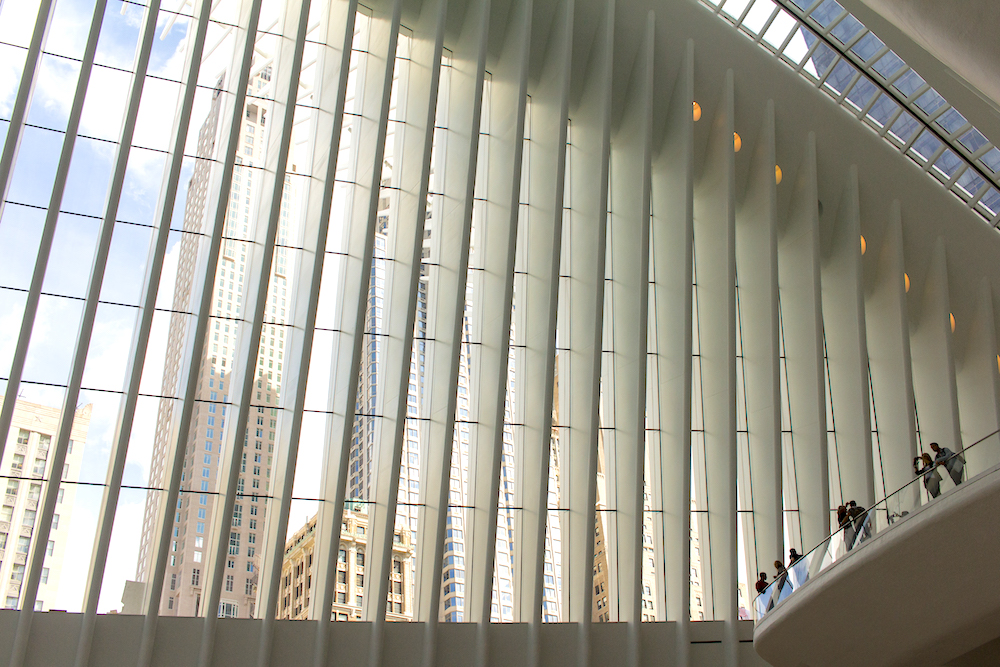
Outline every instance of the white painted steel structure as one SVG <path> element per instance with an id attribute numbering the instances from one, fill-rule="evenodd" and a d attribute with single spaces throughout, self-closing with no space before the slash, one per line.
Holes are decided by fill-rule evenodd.
<path id="1" fill-rule="evenodd" d="M 12 332 L 0 348 L 0 432 L 7 433 L 18 397 L 44 395 L 64 411 L 49 470 L 62 470 L 77 404 L 105 400 L 109 429 L 78 480 L 47 477 L 15 610 L 0 611 L 0 651 L 10 651 L 10 665 L 183 664 L 441 665 L 758 664 L 745 620 L 755 575 L 792 548 L 809 549 L 827 536 L 838 505 L 852 498 L 864 506 L 907 481 L 918 446 L 934 439 L 955 449 L 1000 426 L 1000 376 L 994 298 L 1000 288 L 1000 239 L 973 201 L 927 183 L 926 171 L 843 110 L 815 81 L 797 76 L 819 47 L 807 45 L 794 63 L 738 35 L 707 6 L 694 0 L 203 0 L 133 2 L 40 0 L 26 14 L 0 4 L 0 21 L 22 19 L 24 43 L 3 44 L 18 68 L 9 90 L 0 158 L 3 315 Z M 89 567 L 83 589 L 60 600 L 72 614 L 35 613 L 37 591 L 64 484 L 93 487 L 92 522 L 68 538 Z M 123 582 L 108 564 L 129 541 L 124 499 L 137 492 L 158 506 L 140 616 L 108 615 Z M 315 577 L 305 595 L 312 621 L 278 621 L 284 545 L 299 507 L 318 514 Z M 361 503 L 369 517 L 360 623 L 332 623 L 344 502 Z M 262 504 L 252 620 L 219 618 L 233 587 L 234 510 L 249 497 Z M 275 371 L 281 409 L 270 411 L 274 440 L 262 489 L 243 489 L 254 420 L 266 431 L 259 391 L 266 335 L 286 340 Z M 394 535 L 402 507 L 417 514 L 414 624 L 386 623 Z M 163 615 L 180 539 L 197 540 L 198 617 Z M 157 339 L 166 315 L 186 321 L 185 355 L 175 395 L 159 396 Z M 223 422 L 218 464 L 219 478 L 196 489 L 194 414 L 205 404 Z M 143 404 L 174 404 L 164 479 L 149 479 Z M 237 313 L 223 317 L 212 308 L 225 286 L 223 247 L 245 242 L 246 283 L 237 287 Z M 374 420 L 366 495 L 348 497 L 352 441 L 361 417 Z M 200 399 L 221 322 L 234 328 L 228 390 Z M 176 525 L 207 493 L 215 498 L 203 538 L 179 534 Z M 268 111 L 261 162 L 242 120 L 250 102 Z M 594 591 L 598 486 L 609 591 Z M 419 433 L 419 479 L 400 483 L 409 429 Z M 197 228 L 177 223 L 195 186 L 208 188 Z M 124 333 L 113 381 L 95 381 L 110 362 L 101 338 Z M 128 17 L 127 66 L 111 63 L 120 16 Z M 291 258 L 278 319 L 274 267 L 279 250 Z M 127 82 L 121 100 L 103 99 L 94 73 Z M 462 596 L 442 601 L 449 569 L 462 558 Z M 169 296 L 183 279 L 193 294 L 187 311 L 171 312 Z M 237 197 L 237 166 L 258 182 L 254 201 Z M 210 113 L 218 113 L 208 153 L 194 147 Z M 47 101 L 63 79 L 72 83 L 62 115 Z M 181 239 L 197 246 L 197 262 L 176 264 Z M 111 133 L 90 133 L 103 113 L 122 120 Z M 44 138 L 56 145 L 53 167 L 38 166 Z M 594 623 L 598 595 L 609 598 L 608 623 Z M 975 456 L 1000 457 L 1000 439 L 979 446 Z M 81 219 L 94 227 L 84 241 L 66 230 Z M 466 624 L 443 622 L 456 598 Z M 359 400 L 359 382 L 377 385 L 377 399 Z M 514 546 L 509 563 L 496 558 L 501 538 Z M 801 35 L 797 22 L 780 41 L 782 52 Z M 459 427 L 470 432 L 467 452 L 453 446 Z M 513 625 L 490 622 L 508 604 Z M 85 35 L 78 48 L 50 36 Z M 143 190 L 149 163 L 163 174 Z M 195 183 L 195 162 L 210 176 Z M 72 317 L 52 319 L 68 303 Z"/>

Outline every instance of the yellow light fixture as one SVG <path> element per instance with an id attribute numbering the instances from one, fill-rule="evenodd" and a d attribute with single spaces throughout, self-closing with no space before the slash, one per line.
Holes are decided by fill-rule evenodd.
<path id="1" fill-rule="evenodd" d="M 998 372 L 1000 372 L 1000 355 L 997 355 Z"/>
<path id="2" fill-rule="evenodd" d="M 780 184 L 782 180 L 782 172 L 780 166 L 776 165 L 775 166 L 775 180 L 776 184 Z"/>
<path id="3" fill-rule="evenodd" d="M 904 282 L 905 292 L 909 293 L 908 292 L 910 288 L 910 280 L 908 276 L 908 274 L 904 273 Z"/>
<path id="4" fill-rule="evenodd" d="M 734 132 L 734 152 L 739 152 L 741 148 L 741 144 L 742 144 L 740 135 L 736 132 Z"/>
<path id="5" fill-rule="evenodd" d="M 864 255 L 866 251 L 867 247 L 866 241 L 865 237 L 861 234 L 860 239 L 861 254 Z"/>
<path id="6" fill-rule="evenodd" d="M 955 317 L 953 313 L 950 313 L 950 320 L 951 330 L 954 334 L 956 327 L 956 322 Z"/>
<path id="7" fill-rule="evenodd" d="M 702 114 L 700 105 L 695 101 L 693 104 L 693 120 L 696 122 L 700 120 Z"/>

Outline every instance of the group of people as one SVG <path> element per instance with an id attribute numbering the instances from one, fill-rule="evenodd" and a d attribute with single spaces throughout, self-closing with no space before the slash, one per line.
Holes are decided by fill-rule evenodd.
<path id="1" fill-rule="evenodd" d="M 788 575 L 788 570 L 792 568 L 795 564 L 804 557 L 797 552 L 796 548 L 791 548 L 789 552 L 789 561 L 787 569 L 780 559 L 773 562 L 777 573 L 774 580 L 777 584 L 777 588 L 779 591 Z M 755 586 L 758 594 L 762 593 L 771 584 L 767 580 L 767 574 L 760 571 L 758 580 Z"/>
<path id="2" fill-rule="evenodd" d="M 940 486 L 942 478 L 937 468 L 943 466 L 947 471 L 956 486 L 961 485 L 965 461 L 961 454 L 956 454 L 946 447 L 941 447 L 938 443 L 934 442 L 929 445 L 934 454 L 933 458 L 925 452 L 913 459 L 913 465 L 916 476 L 923 476 L 923 484 L 933 499 L 941 494 Z"/>
<path id="3" fill-rule="evenodd" d="M 934 454 L 933 458 L 927 452 L 913 459 L 914 472 L 919 476 L 923 476 L 925 487 L 933 498 L 940 494 L 940 485 L 942 478 L 937 468 L 944 467 L 956 485 L 961 485 L 965 461 L 962 456 L 935 442 L 929 445 Z M 859 534 L 864 538 L 870 535 L 870 528 L 866 520 L 868 511 L 858 505 L 854 499 L 838 507 L 837 514 L 839 529 L 844 531 L 847 550 L 853 549 Z M 758 594 L 762 594 L 772 583 L 778 584 L 775 590 L 780 591 L 793 566 L 803 558 L 794 547 L 789 550 L 789 560 L 787 568 L 780 559 L 774 562 L 776 573 L 773 582 L 768 582 L 766 572 L 760 572 L 755 587 Z M 770 605 L 775 604 L 772 599 Z"/>
<path id="4" fill-rule="evenodd" d="M 837 512 L 838 528 L 843 530 L 845 543 L 847 544 L 847 551 L 851 550 L 855 544 L 857 536 L 861 534 L 863 539 L 870 536 L 870 529 L 868 525 L 865 521 L 868 511 L 858 506 L 856 500 L 851 500 L 845 505 L 838 506 Z"/>

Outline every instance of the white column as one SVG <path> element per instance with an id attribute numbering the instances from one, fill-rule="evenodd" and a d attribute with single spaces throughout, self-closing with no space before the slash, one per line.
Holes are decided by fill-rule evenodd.
<path id="1" fill-rule="evenodd" d="M 216 153 L 221 159 L 211 181 L 206 217 L 211 227 L 211 238 L 205 256 L 200 295 L 191 304 L 197 314 L 194 330 L 190 335 L 191 345 L 189 356 L 181 373 L 184 396 L 175 436 L 168 458 L 169 481 L 158 512 L 159 535 L 154 543 L 150 561 L 153 565 L 151 578 L 146 582 L 145 599 L 146 610 L 138 660 L 139 667 L 148 667 L 151 663 L 173 522 L 170 518 L 176 510 L 186 448 L 190 435 L 199 383 L 199 366 L 204 352 L 215 289 L 214 280 L 218 264 L 234 166 L 248 84 L 261 0 L 244 0 L 239 11 L 235 45 L 226 83 L 234 97 L 219 119 L 221 141 Z M 203 604 L 202 611 L 214 615 L 218 612 Z M 191 78 L 187 85 L 194 87 L 197 79 Z M 180 159 L 180 152 L 174 158 Z"/>
<path id="2" fill-rule="evenodd" d="M 13 667 L 20 667 L 24 660 L 30 638 L 35 603 L 54 512 L 76 411 L 76 405 L 97 309 L 97 303 L 115 221 L 106 217 L 101 227 L 86 301 L 74 347 L 73 362 L 64 397 L 49 470 L 49 479 L 42 498 L 40 515 L 33 531 L 21 596 L 21 611 L 19 615 L 9 664 Z M 77 136 L 107 0 L 98 0 L 95 4 L 57 166 L 20 328 L 0 417 L 0 433 L 8 434 L 18 395 L 18 389 L 36 316 L 57 222 Z M 11 126 L 7 144 L 18 144 L 22 127 Z M 3 174 L 7 179 L 3 184 L 5 197 L 10 170 Z M 40 12 L 47 10 L 46 3 L 41 3 Z"/>
<path id="3" fill-rule="evenodd" d="M 87 298 L 84 321 L 81 325 L 77 353 L 63 410 L 72 414 L 75 410 L 105 269 L 113 230 L 122 192 L 126 169 L 159 12 L 160 1 L 154 0 L 146 9 L 140 33 L 134 67 L 134 73 L 115 161 L 115 166 L 105 207 L 100 238 Z M 104 575 L 117 503 L 119 497 L 128 442 L 144 356 L 137 363 L 132 359 L 128 390 L 124 397 L 98 520 L 97 536 L 94 547 L 83 606 L 84 616 L 82 622 L 76 661 L 78 667 L 85 667 L 89 662 L 98 602 Z M 68 438 L 72 423 L 72 417 L 66 427 L 59 430 Z M 140 336 L 143 324 L 148 324 L 140 315 Z"/>
<path id="4" fill-rule="evenodd" d="M 580 76 L 582 93 L 569 111 L 572 124 L 568 162 L 570 206 L 564 229 L 561 273 L 568 276 L 559 299 L 559 379 L 560 455 L 562 483 L 568 513 L 562 525 L 564 554 L 563 573 L 568 621 L 579 624 L 578 664 L 582 667 L 589 665 L 589 641 L 592 616 L 596 490 L 598 461 L 599 408 L 607 233 L 607 211 L 614 24 L 616 2 L 612 0 L 599 9 L 598 15 L 584 13 L 582 4 L 574 18 L 575 29 L 595 21 L 596 30 L 588 64 Z"/>
<path id="5" fill-rule="evenodd" d="M 288 330 L 282 402 L 289 410 L 288 427 L 279 429 L 274 480 L 272 494 L 279 502 L 273 503 L 267 516 L 264 557 L 260 575 L 258 610 L 263 612 L 258 665 L 264 667 L 274 663 L 273 648 L 274 623 L 280 596 L 280 580 L 301 431 L 306 386 L 313 347 L 320 288 L 324 268 L 340 142 L 357 5 L 356 0 L 335 0 L 324 4 L 314 36 L 317 45 L 314 102 L 316 106 L 308 133 L 311 157 L 306 208 L 302 220 L 302 258 L 297 267 L 297 293 Z"/>
<path id="6" fill-rule="evenodd" d="M 647 339 L 649 292 L 649 247 L 654 31 L 654 14 L 651 10 L 646 17 L 645 30 L 625 89 L 622 116 L 611 142 L 610 270 L 611 282 L 609 331 L 612 339 L 604 344 L 614 351 L 609 360 L 613 376 L 604 378 L 605 416 L 615 428 L 604 431 L 609 514 L 613 518 L 605 528 L 611 587 L 612 619 L 627 623 L 626 653 L 622 660 L 630 667 L 638 667 L 642 593 L 643 517 L 646 410 Z"/>
<path id="7" fill-rule="evenodd" d="M 972 321 L 956 331 L 964 341 L 961 353 L 956 355 L 958 397 L 962 416 L 962 444 L 966 447 L 997 431 L 1000 426 L 1000 378 L 996 332 L 996 324 L 992 290 L 988 278 L 984 277 L 980 283 L 976 308 Z M 975 476 L 1000 462 L 1000 434 L 990 436 L 966 452 L 967 477 Z"/>
<path id="8" fill-rule="evenodd" d="M 673 621 L 676 625 L 677 666 L 684 667 L 688 664 L 690 601 L 690 525 L 692 297 L 693 193 L 693 90 L 694 41 L 688 40 L 685 45 L 684 57 L 665 113 L 662 143 L 651 164 L 651 258 L 654 281 L 651 321 L 656 352 L 648 385 L 652 391 L 652 402 L 648 411 L 649 422 L 657 437 L 649 440 L 650 489 L 654 502 L 662 511 L 662 521 L 654 535 L 654 549 L 658 590 L 657 621 Z"/>
<path id="9" fill-rule="evenodd" d="M 879 245 L 868 239 L 867 269 L 872 275 L 867 292 L 865 305 L 872 390 L 878 438 L 878 454 L 882 476 L 881 489 L 876 479 L 876 498 L 880 499 L 913 479 L 912 459 L 917 451 L 914 415 L 914 397 L 910 353 L 910 340 L 905 287 L 901 221 L 898 201 L 894 203 Z M 918 488 L 914 485 L 904 492 L 903 507 L 916 505 Z"/>
<path id="10" fill-rule="evenodd" d="M 725 624 L 723 647 L 726 667 L 737 665 L 738 641 L 736 627 L 738 617 L 737 594 L 737 487 L 735 316 L 736 251 L 735 242 L 734 79 L 730 69 L 724 81 L 717 110 L 710 126 L 703 168 L 695 185 L 694 214 L 695 257 L 698 289 L 700 345 L 705 431 L 705 463 L 707 474 L 708 531 L 701 534 L 703 586 L 710 588 L 714 619 Z"/>
<path id="11" fill-rule="evenodd" d="M 359 116 L 352 119 L 352 159 L 354 163 L 355 181 L 346 219 L 341 230 L 344 254 L 338 282 L 341 296 L 336 322 L 339 334 L 335 339 L 330 376 L 329 416 L 322 462 L 321 502 L 317 519 L 315 555 L 315 587 L 310 616 L 317 624 L 313 667 L 327 667 L 330 659 L 332 626 L 331 619 L 350 453 L 355 418 L 358 377 L 361 362 L 376 221 L 395 57 L 399 30 L 401 2 L 394 0 L 388 7 L 378 6 L 372 13 L 369 23 L 368 52 L 357 72 L 357 94 L 361 99 Z"/>
<path id="12" fill-rule="evenodd" d="M 563 585 L 568 621 L 577 623 L 580 631 L 576 654 L 581 667 L 590 665 L 590 632 L 594 593 L 594 533 L 596 522 L 597 468 L 601 359 L 604 310 L 604 281 L 607 244 L 608 167 L 611 148 L 611 99 L 614 49 L 615 1 L 610 1 L 595 14 L 585 13 L 582 4 L 574 17 L 574 31 L 581 25 L 597 24 L 589 62 L 581 76 L 582 94 L 569 110 L 572 124 L 568 161 L 570 210 L 564 224 L 561 273 L 568 276 L 559 295 L 559 419 L 562 426 L 559 442 L 562 483 L 568 515 L 563 523 Z"/>
<path id="13" fill-rule="evenodd" d="M 830 519 L 822 308 L 821 300 L 819 223 L 815 136 L 810 134 L 793 188 L 790 204 L 782 222 L 778 242 L 780 299 L 794 460 L 794 480 L 790 480 L 797 496 L 800 535 L 789 535 L 791 544 L 801 549 L 812 549 L 829 535 Z"/>
<path id="14" fill-rule="evenodd" d="M 435 340 L 427 346 L 428 437 L 425 455 L 421 457 L 421 494 L 423 506 L 419 514 L 415 598 L 415 619 L 425 624 L 422 666 L 431 667 L 437 662 L 437 639 L 441 600 L 442 569 L 448 509 L 458 383 L 464 321 L 474 190 L 479 144 L 490 8 L 490 0 L 478 0 L 466 8 L 458 38 L 452 46 L 452 65 L 445 108 L 438 111 L 447 117 L 448 134 L 444 145 L 438 147 L 434 176 L 442 185 L 441 210 L 435 212 L 432 242 L 439 258 L 438 269 L 428 288 L 428 337 Z"/>
<path id="15" fill-rule="evenodd" d="M 27 355 L 66 184 L 73 156 L 81 118 L 107 1 L 97 0 L 93 10 L 67 120 L 67 124 L 53 180 L 44 222 L 41 232 L 16 344 L 13 354 L 0 414 L 0 433 L 8 434 L 17 399 L 22 374 Z M 19 109 L 15 106 L 0 162 L 0 185 L 4 197 L 0 201 L 0 214 L 7 195 L 13 164 L 23 128 L 23 116 L 34 84 L 33 75 L 38 53 L 30 48 L 42 43 L 42 33 L 39 29 L 44 13 L 50 12 L 51 0 L 42 0 L 22 79 L 22 88 L 18 93 L 15 105 L 23 101 L 23 108 Z M 27 640 L 26 636 L 15 641 L 12 664 L 19 664 L 24 656 L 20 643 Z M 31 599 L 32 609 L 22 616 L 25 632 L 29 629 L 34 600 Z M 5 441 L 0 443 L 0 456 L 4 455 Z M 51 15 L 45 25 L 46 36 Z M 28 599 L 23 597 L 22 604 Z"/>
<path id="16" fill-rule="evenodd" d="M 742 518 L 748 582 L 756 580 L 758 570 L 767 569 L 776 558 L 781 558 L 784 547 L 782 512 L 781 427 L 778 300 L 777 200 L 774 105 L 769 99 L 750 162 L 746 191 L 736 211 L 737 267 L 749 461 L 748 475 L 744 473 L 742 507 L 753 511 Z"/>
<path id="17" fill-rule="evenodd" d="M 113 442 L 107 484 L 99 515 L 98 534 L 91 561 L 89 585 L 84 605 L 85 614 L 95 614 L 105 569 L 118 499 L 146 356 L 169 233 L 174 203 L 181 175 L 183 150 L 187 137 L 197 87 L 194 83 L 200 66 L 208 28 L 209 2 L 198 2 L 193 11 L 193 33 L 187 45 L 184 68 L 186 85 L 179 101 L 171 133 L 172 158 L 165 166 L 162 185 L 154 219 L 157 223 L 155 239 L 151 247 L 142 292 L 143 296 L 129 356 L 128 381 Z M 77 654 L 77 667 L 85 667 L 89 662 L 93 628 L 92 621 L 84 619 Z M 151 11 L 146 18 L 155 25 L 157 14 Z M 152 38 L 155 32 L 151 29 L 142 36 Z"/>
<path id="18" fill-rule="evenodd" d="M 506 27 L 496 26 L 491 29 L 505 35 L 492 75 L 490 116 L 491 122 L 485 178 L 485 210 L 475 241 L 485 260 L 474 298 L 479 317 L 481 337 L 478 364 L 479 376 L 471 381 L 472 404 L 478 404 L 478 433 L 470 453 L 470 496 L 475 504 L 471 514 L 471 553 L 467 552 L 466 618 L 477 625 L 476 664 L 482 666 L 488 662 L 488 640 L 495 558 L 499 485 L 503 434 L 514 276 L 513 271 L 519 212 L 528 63 L 532 9 L 532 0 L 518 0 L 511 4 Z"/>
<path id="19" fill-rule="evenodd" d="M 0 159 L 0 214 L 2 216 L 9 190 L 14 163 L 18 155 L 21 140 L 23 136 L 24 121 L 30 104 L 36 80 L 36 72 L 47 37 L 49 27 L 53 14 L 54 0 L 40 0 L 33 31 L 24 62 L 3 148 Z M 6 442 L 2 442 L 0 448 L 1 455 Z"/>
<path id="20" fill-rule="evenodd" d="M 955 365 L 952 350 L 951 314 L 947 263 L 944 238 L 939 237 L 934 245 L 921 290 L 915 280 L 909 294 L 910 316 L 910 334 L 913 365 L 913 383 L 920 434 L 921 449 L 934 456 L 928 445 L 933 441 L 954 451 L 962 450 Z M 956 322 L 956 330 L 960 323 L 963 327 L 969 324 Z"/>
<path id="21" fill-rule="evenodd" d="M 248 273 L 244 295 L 243 324 L 230 382 L 235 398 L 229 418 L 235 420 L 234 427 L 226 431 L 227 443 L 219 469 L 218 496 L 209 544 L 214 543 L 215 551 L 208 550 L 203 604 L 204 622 L 199 660 L 200 667 L 211 667 L 214 661 L 218 609 L 228 557 L 228 550 L 242 457 L 257 374 L 257 360 L 266 309 L 276 239 L 282 211 L 282 194 L 284 189 L 310 4 L 309 0 L 287 0 L 281 21 L 281 33 L 272 76 L 274 97 L 269 118 L 270 129 L 265 155 L 254 243 L 248 248 Z M 242 129 L 242 114 L 233 117 L 231 130 L 237 138 Z M 247 43 L 251 48 L 256 40 L 256 29 L 249 31 Z M 226 207 L 220 213 L 225 217 Z"/>
<path id="22" fill-rule="evenodd" d="M 517 540 L 522 558 L 514 566 L 519 578 L 519 621 L 528 624 L 527 665 L 533 667 L 539 663 L 539 637 L 543 614 L 543 580 L 552 434 L 553 394 L 555 382 L 556 338 L 566 165 L 566 144 L 573 23 L 575 0 L 561 0 L 556 7 L 545 50 L 541 55 L 540 77 L 531 95 L 531 143 L 528 158 L 527 193 L 521 193 L 528 206 L 519 238 L 526 244 L 520 250 L 525 262 L 524 291 L 518 293 L 522 327 L 517 336 L 525 343 L 522 365 L 517 366 L 518 411 L 523 417 L 523 445 L 520 453 L 521 475 L 521 510 Z"/>
<path id="23" fill-rule="evenodd" d="M 429 0 L 424 2 L 412 28 L 410 61 L 397 78 L 397 115 L 404 125 L 397 130 L 396 139 L 401 144 L 392 173 L 393 185 L 398 186 L 395 217 L 390 224 L 388 245 L 393 261 L 385 264 L 385 303 L 381 355 L 385 372 L 379 380 L 382 390 L 380 400 L 383 418 L 375 448 L 374 493 L 370 505 L 363 618 L 373 623 L 369 659 L 371 667 L 382 664 L 383 637 L 397 506 L 397 497 L 408 407 L 408 392 L 425 220 L 447 4 L 445 0 Z"/>
<path id="24" fill-rule="evenodd" d="M 830 223 L 821 267 L 823 308 L 832 406 L 836 425 L 838 459 L 840 464 L 840 482 L 845 500 L 855 499 L 860 506 L 869 507 L 875 502 L 875 490 L 871 433 L 870 390 L 868 372 L 868 356 L 860 239 L 861 235 L 857 167 L 851 166 L 836 216 Z"/>

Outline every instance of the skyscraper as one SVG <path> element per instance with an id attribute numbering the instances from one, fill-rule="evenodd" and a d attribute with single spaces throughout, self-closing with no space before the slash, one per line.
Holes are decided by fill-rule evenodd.
<path id="1" fill-rule="evenodd" d="M 186 448 L 180 498 L 175 513 L 160 613 L 167 615 L 196 615 L 200 613 L 205 542 L 209 534 L 224 453 L 227 410 L 242 317 L 245 281 L 249 278 L 247 254 L 256 223 L 255 204 L 260 196 L 269 107 L 264 92 L 270 84 L 271 68 L 266 66 L 251 78 L 250 90 L 255 96 L 245 104 L 217 271 L 209 332 L 202 359 L 191 368 L 198 376 L 197 401 Z M 266 324 L 262 330 L 255 371 L 256 383 L 249 416 L 231 525 L 225 577 L 219 615 L 251 618 L 256 610 L 256 553 L 263 548 L 264 524 L 277 429 L 285 339 L 284 323 L 289 312 L 287 240 L 294 199 L 290 177 L 286 177 L 277 240 L 265 307 Z M 214 91 L 210 110 L 199 131 L 195 165 L 188 189 L 181 242 L 161 396 L 176 396 L 191 324 L 184 313 L 193 311 L 195 296 L 192 283 L 199 250 L 198 235 L 209 232 L 215 222 L 207 217 L 208 192 L 216 157 L 216 137 L 223 96 L 221 78 Z M 163 397 L 159 406 L 149 484 L 154 487 L 164 485 L 172 438 L 176 438 L 174 400 Z M 147 582 L 159 508 L 159 493 L 147 495 L 137 575 L 138 580 Z"/>

